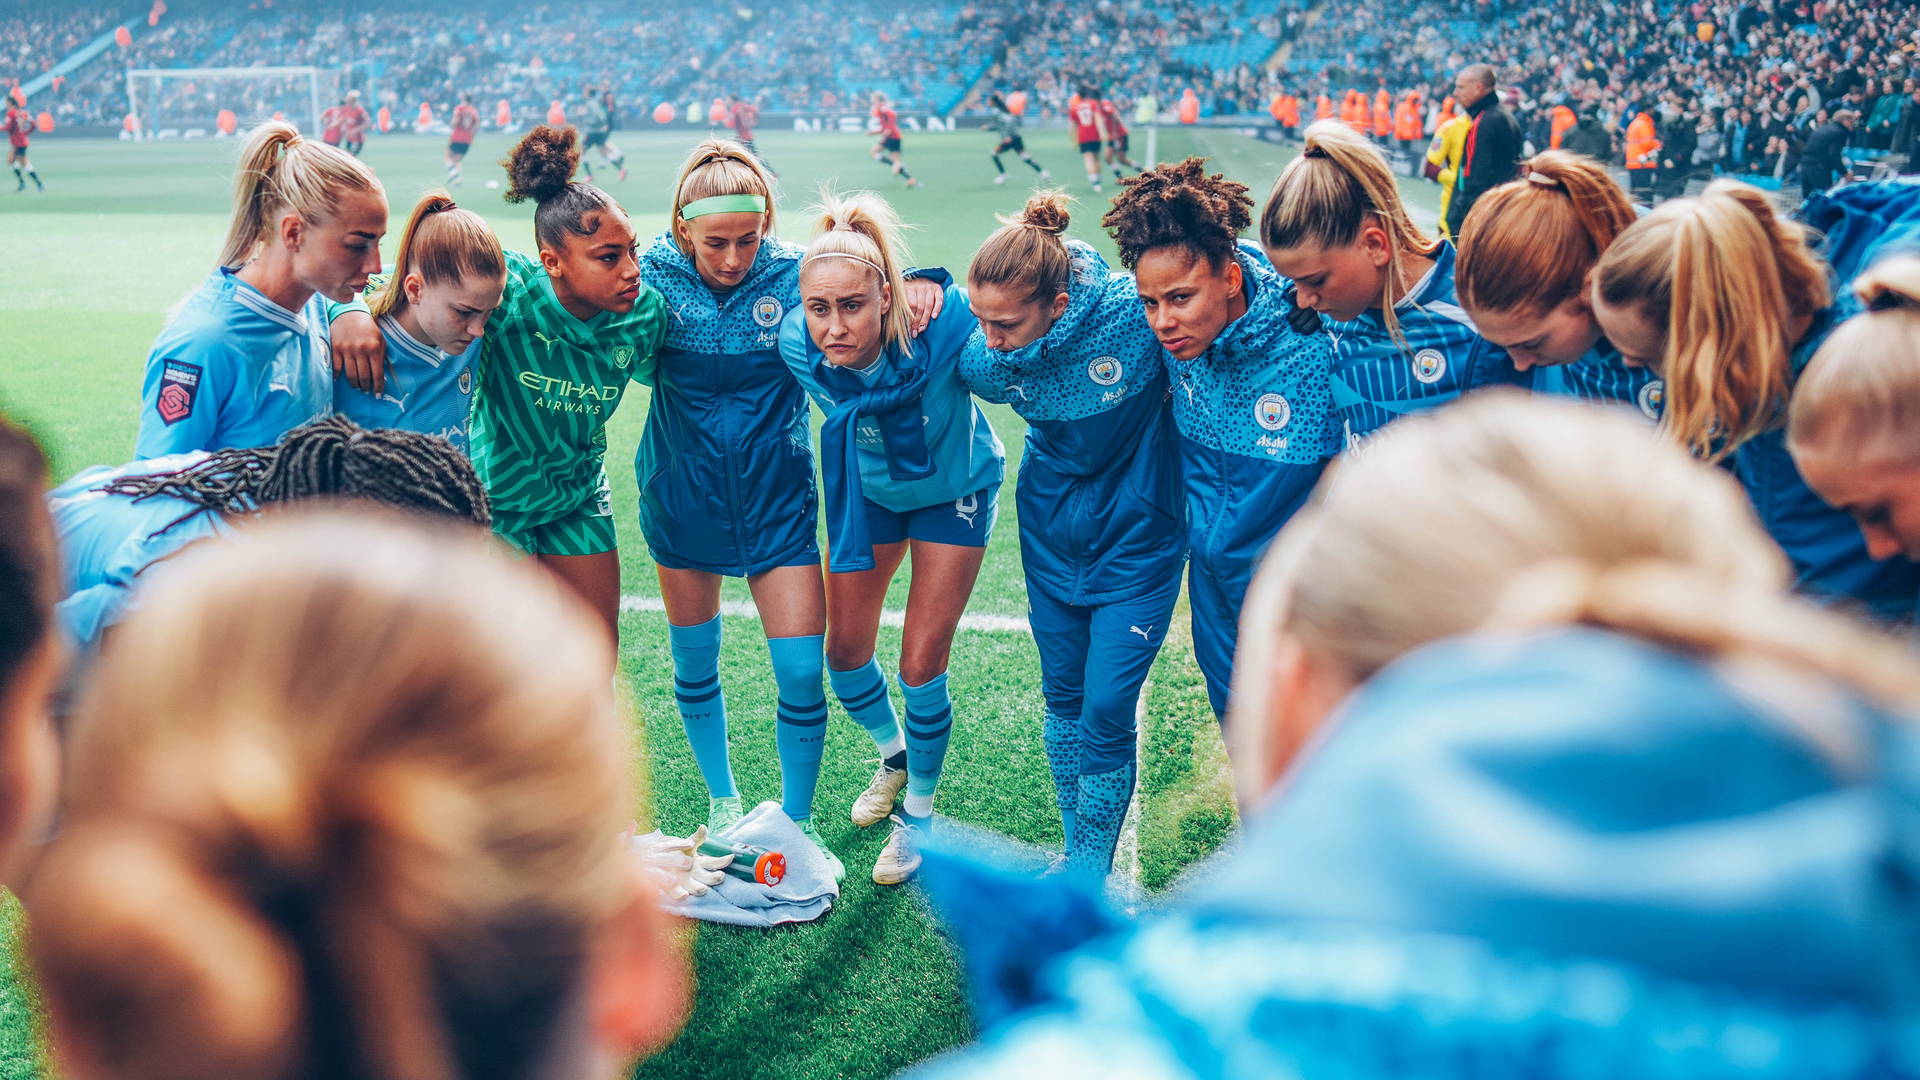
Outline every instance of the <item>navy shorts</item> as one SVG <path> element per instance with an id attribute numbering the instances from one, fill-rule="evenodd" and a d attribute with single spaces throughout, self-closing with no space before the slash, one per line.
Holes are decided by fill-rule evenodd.
<path id="1" fill-rule="evenodd" d="M 900 138 L 885 138 L 881 140 L 881 145 L 884 152 L 892 153 L 901 151 L 902 147 Z"/>
<path id="2" fill-rule="evenodd" d="M 1099 154 L 1102 149 L 1102 143 L 1098 140 L 1091 141 L 1083 141 L 1079 143 L 1079 149 L 1082 154 Z"/>
<path id="3" fill-rule="evenodd" d="M 1024 143 L 1022 137 L 1018 135 L 1011 135 L 1003 138 L 995 152 L 996 155 L 1010 151 L 1024 153 Z"/>
<path id="4" fill-rule="evenodd" d="M 1129 148 L 1129 136 L 1123 135 L 1110 141 L 1109 146 L 1114 151 L 1123 154 L 1127 153 Z"/>
<path id="5" fill-rule="evenodd" d="M 960 499 L 904 512 L 893 511 L 866 499 L 865 504 L 870 544 L 879 545 L 911 540 L 967 547 L 986 547 L 997 515 L 997 493 L 1000 485 L 997 483 Z"/>

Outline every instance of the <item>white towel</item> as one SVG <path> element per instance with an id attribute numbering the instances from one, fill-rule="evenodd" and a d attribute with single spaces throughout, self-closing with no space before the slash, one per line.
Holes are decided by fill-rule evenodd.
<path id="1" fill-rule="evenodd" d="M 778 885 L 767 886 L 727 874 L 703 896 L 690 896 L 678 901 L 663 901 L 663 909 L 672 914 L 730 925 L 765 927 L 815 920 L 827 912 L 840 891 L 822 854 L 785 813 L 778 802 L 769 801 L 761 803 L 717 838 L 731 842 L 748 844 L 782 853 L 786 860 L 786 875 Z M 642 843 L 663 837 L 658 831 L 640 839 Z"/>

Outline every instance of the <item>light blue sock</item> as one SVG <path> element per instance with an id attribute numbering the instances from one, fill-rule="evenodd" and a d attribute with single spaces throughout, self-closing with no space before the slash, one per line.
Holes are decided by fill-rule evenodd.
<path id="1" fill-rule="evenodd" d="M 926 827 L 931 820 L 931 799 L 937 787 L 948 745 L 952 724 L 952 708 L 948 690 L 948 674 L 944 672 L 921 686 L 909 686 L 902 677 L 901 684 L 906 704 L 906 742 L 908 754 L 908 779 L 904 803 L 910 823 Z M 923 809 L 925 814 L 911 813 Z"/>
<path id="2" fill-rule="evenodd" d="M 768 643 L 778 694 L 776 745 L 782 773 L 782 804 L 788 816 L 797 821 L 810 817 L 822 761 L 828 712 L 823 687 L 824 635 L 769 638 Z"/>
<path id="3" fill-rule="evenodd" d="M 1066 843 L 1070 851 L 1073 842 L 1082 753 L 1082 743 L 1079 717 L 1064 717 L 1049 708 L 1044 711 L 1043 738 L 1056 795 L 1056 803 L 1061 815 Z"/>
<path id="4" fill-rule="evenodd" d="M 847 671 L 828 669 L 827 673 L 835 694 L 849 715 L 867 731 L 874 742 L 884 753 L 889 744 L 899 739 L 901 732 L 883 671 L 876 656 L 863 667 Z"/>
<path id="5" fill-rule="evenodd" d="M 708 789 L 711 798 L 738 796 L 729 763 L 725 704 L 718 673 L 718 664 L 722 632 L 719 615 L 706 623 L 693 626 L 668 626 L 675 680 L 675 697 L 694 757 Z"/>
<path id="6" fill-rule="evenodd" d="M 1102 881 L 1111 870 L 1117 842 L 1132 795 L 1136 777 L 1136 763 L 1129 762 L 1119 768 L 1103 773 L 1083 775 L 1078 780 L 1076 826 L 1068 847 L 1068 868 L 1075 876 Z"/>

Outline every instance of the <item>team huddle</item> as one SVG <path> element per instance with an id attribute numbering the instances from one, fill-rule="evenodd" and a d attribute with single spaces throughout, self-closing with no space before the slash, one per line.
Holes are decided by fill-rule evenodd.
<path id="1" fill-rule="evenodd" d="M 1920 576 L 1913 563 L 1877 561 L 1851 517 L 1795 466 L 1780 426 L 1787 387 L 1856 306 L 1844 286 L 1920 226 L 1916 191 L 1845 189 L 1808 204 L 1827 215 L 1825 259 L 1756 192 L 1728 183 L 1642 213 L 1593 160 L 1551 150 L 1475 203 L 1452 242 L 1427 235 L 1411 218 L 1374 143 L 1337 122 L 1314 123 L 1263 204 L 1197 159 L 1135 170 L 1117 112 L 1088 95 L 1074 119 L 1096 191 L 1102 146 L 1122 186 L 1101 217 L 1122 266 L 1073 239 L 1066 195 L 1042 190 L 976 250 L 963 276 L 909 264 L 897 215 L 876 194 L 827 194 L 813 212 L 806 246 L 776 239 L 774 177 L 755 151 L 727 139 L 701 142 L 678 170 L 667 231 L 643 244 L 626 210 L 601 188 L 573 178 L 582 156 L 572 128 L 538 126 L 512 150 L 507 199 L 533 201 L 537 253 L 506 251 L 482 218 L 434 192 L 413 207 L 389 269 L 378 254 L 390 207 L 378 177 L 357 157 L 273 123 L 254 129 L 242 147 L 231 228 L 218 265 L 156 341 L 146 364 L 136 462 L 79 473 L 51 497 L 70 575 L 60 621 L 91 652 L 130 609 L 142 570 L 277 503 L 347 495 L 485 527 L 568 585 L 618 639 L 620 583 L 605 428 L 633 380 L 652 392 L 635 468 L 641 524 L 668 617 L 676 703 L 710 799 L 705 829 L 720 834 L 744 816 L 729 757 L 719 593 L 725 577 L 746 578 L 765 631 L 775 680 L 782 809 L 845 875 L 812 823 L 831 693 L 873 740 L 881 763 L 848 812 L 861 827 L 893 822 L 871 878 L 886 886 L 914 876 L 958 711 L 947 689 L 950 650 L 995 526 L 1007 455 L 979 402 L 1007 404 L 1028 424 L 1016 498 L 1022 561 L 1043 679 L 1045 744 L 1072 875 L 1105 879 L 1137 780 L 1136 703 L 1186 581 L 1194 649 L 1215 714 L 1226 716 L 1243 609 L 1265 551 L 1341 457 L 1358 457 L 1395 420 L 1492 387 L 1625 410 L 1734 472 L 1807 593 L 1899 621 L 1913 617 Z M 875 648 L 889 584 L 912 557 L 898 669 L 902 716 Z M 890 109 L 873 156 L 909 183 Z M 1037 170 L 1009 122 L 1001 145 Z M 808 428 L 812 405 L 825 415 L 816 453 Z"/>

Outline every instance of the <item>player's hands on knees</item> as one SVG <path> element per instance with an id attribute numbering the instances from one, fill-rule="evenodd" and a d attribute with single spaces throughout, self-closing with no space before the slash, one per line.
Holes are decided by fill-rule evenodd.
<path id="1" fill-rule="evenodd" d="M 906 281 L 906 302 L 909 309 L 911 334 L 916 338 L 923 332 L 933 319 L 938 317 L 943 308 L 945 289 L 937 282 L 923 278 L 914 278 Z"/>
<path id="2" fill-rule="evenodd" d="M 387 366 L 385 341 L 375 319 L 365 311 L 349 311 L 341 314 L 330 324 L 330 349 L 335 377 L 343 377 L 356 389 L 377 395 L 383 392 Z"/>

